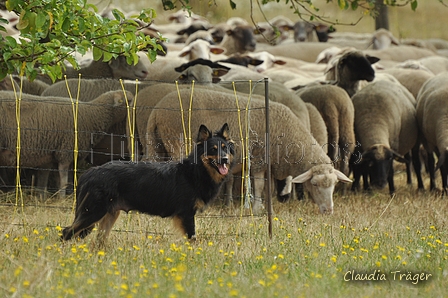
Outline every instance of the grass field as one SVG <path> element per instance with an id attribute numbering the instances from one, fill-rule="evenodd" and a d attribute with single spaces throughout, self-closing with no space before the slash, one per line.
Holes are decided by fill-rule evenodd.
<path id="1" fill-rule="evenodd" d="M 335 213 L 330 216 L 319 215 L 316 204 L 309 201 L 293 201 L 283 204 L 274 201 L 275 213 L 272 222 L 272 238 L 269 237 L 267 216 L 257 217 L 241 216 L 238 207 L 234 214 L 216 204 L 196 218 L 198 239 L 190 243 L 174 229 L 171 220 L 135 214 L 121 214 L 105 248 L 94 248 L 95 232 L 84 240 L 61 243 L 59 239 L 61 228 L 72 223 L 72 202 L 53 200 L 41 201 L 25 196 L 23 205 L 11 194 L 1 195 L 0 219 L 1 227 L 0 297 L 230 297 L 443 297 L 448 293 L 447 268 L 448 249 L 447 222 L 448 207 L 446 199 L 428 192 L 420 193 L 405 185 L 405 173 L 396 174 L 397 194 L 391 199 L 386 190 L 365 194 L 335 195 Z M 366 277 L 371 281 L 354 281 Z"/>

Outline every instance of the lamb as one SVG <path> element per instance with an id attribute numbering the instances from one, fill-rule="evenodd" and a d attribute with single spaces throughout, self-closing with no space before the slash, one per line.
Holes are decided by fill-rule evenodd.
<path id="1" fill-rule="evenodd" d="M 328 155 L 335 164 L 340 164 L 336 168 L 348 176 L 348 165 L 350 157 L 354 150 L 355 145 L 354 118 L 355 113 L 352 101 L 345 90 L 337 86 L 329 85 L 316 85 L 303 88 L 296 93 L 304 102 L 313 104 L 317 109 L 324 120 L 328 135 L 328 139 L 323 143 L 319 144 L 328 146 Z"/>
<path id="2" fill-rule="evenodd" d="M 422 142 L 428 154 L 428 167 L 430 175 L 430 190 L 435 190 L 435 182 L 434 178 L 436 169 L 440 169 L 441 173 L 443 193 L 447 194 L 447 175 L 448 165 L 447 161 L 448 147 L 448 124 L 447 120 L 448 108 L 448 90 L 447 86 L 448 82 L 448 73 L 444 72 L 437 75 L 429 80 L 423 85 L 417 98 L 417 119 L 420 130 L 422 134 Z M 437 165 L 434 169 L 434 152 L 438 157 Z"/>
<path id="3" fill-rule="evenodd" d="M 418 130 L 415 107 L 413 103 L 414 98 L 406 88 L 399 84 L 384 80 L 380 80 L 369 84 L 352 97 L 355 113 L 355 129 L 356 139 L 361 145 L 362 159 L 353 167 L 354 179 L 352 190 L 359 188 L 359 181 L 361 174 L 366 178 L 369 174 L 371 183 L 374 187 L 383 188 L 388 182 L 390 195 L 395 192 L 393 176 L 393 160 L 405 163 L 410 162 L 402 155 L 407 155 L 417 143 Z M 420 168 L 413 165 L 421 185 Z M 364 183 L 364 189 L 369 188 L 365 178 Z"/>
<path id="4" fill-rule="evenodd" d="M 69 99 L 61 97 L 44 97 L 23 94 L 21 102 L 21 112 L 20 116 L 21 130 L 21 148 L 20 167 L 45 167 L 57 162 L 59 171 L 61 196 L 65 197 L 65 190 L 68 180 L 68 169 L 74 158 L 74 129 L 72 104 Z M 94 132 L 108 131 L 111 126 L 123 120 L 126 116 L 125 98 L 132 102 L 133 96 L 130 92 L 112 91 L 104 94 L 88 103 L 79 101 L 78 114 L 78 155 L 80 159 L 85 157 L 90 149 L 92 140 L 94 145 L 100 141 L 102 136 Z M 2 166 L 13 166 L 16 162 L 17 131 L 16 126 L 16 100 L 15 93 L 10 91 L 0 91 L 0 101 L 1 117 L 0 122 L 1 158 Z M 37 184 L 45 188 L 47 180 L 43 179 Z"/>
<path id="5" fill-rule="evenodd" d="M 282 180 L 290 175 L 294 176 L 294 183 L 304 183 L 311 196 L 319 207 L 321 213 L 333 213 L 333 208 L 332 196 L 334 187 L 338 180 L 346 183 L 351 181 L 341 172 L 333 168 L 330 160 L 320 146 L 312 146 L 317 142 L 290 109 L 283 105 L 272 102 L 270 106 L 272 175 L 276 179 Z M 177 137 L 182 131 L 181 118 L 179 112 L 179 97 L 177 92 L 172 92 L 165 96 L 158 104 L 149 117 L 146 142 L 149 149 L 148 159 L 159 159 L 160 148 L 164 148 L 169 161 L 175 161 L 181 159 L 182 151 L 188 145 Z M 198 123 L 204 123 L 210 127 L 214 127 L 222 119 L 226 119 L 230 127 L 239 127 L 238 115 L 235 102 L 235 95 L 225 92 L 200 89 L 194 91 L 193 108 L 193 116 L 190 120 L 191 127 L 197 127 Z M 251 172 L 255 180 L 255 195 L 259 196 L 264 186 L 265 164 L 265 122 L 259 120 L 264 118 L 264 99 L 251 98 L 249 118 L 243 115 L 241 121 L 250 123 Z M 184 106 L 189 106 L 190 90 L 181 90 L 179 94 Z M 254 214 L 262 208 L 261 200 L 256 198 L 253 206 Z M 248 103 L 247 98 L 239 98 L 239 107 L 245 107 Z M 241 146 L 235 146 L 235 156 L 241 156 Z"/>

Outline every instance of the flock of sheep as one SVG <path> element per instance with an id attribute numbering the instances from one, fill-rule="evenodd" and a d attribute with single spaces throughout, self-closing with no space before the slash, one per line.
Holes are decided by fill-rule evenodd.
<path id="1" fill-rule="evenodd" d="M 163 35 L 168 41 L 161 41 L 164 50 L 152 64 L 142 51 L 138 65 L 130 66 L 122 56 L 108 63 L 93 60 L 91 56 L 79 57 L 81 69 L 66 68 L 67 81 L 51 82 L 43 75 L 32 82 L 17 76 L 7 77 L 0 84 L 0 188 L 6 191 L 14 183 L 17 161 L 23 170 L 38 172 L 32 184 L 40 189 L 48 188 L 50 172 L 60 173 L 56 178 L 60 195 L 65 196 L 75 156 L 97 166 L 113 159 L 128 159 L 135 154 L 134 159 L 143 162 L 175 162 L 184 156 L 189 136 L 184 134 L 185 120 L 181 115 L 181 106 L 186 112 L 192 97 L 192 117 L 187 120 L 193 132 L 201 124 L 217 129 L 228 122 L 235 142 L 238 161 L 233 174 L 238 178 L 245 169 L 247 152 L 250 157 L 250 174 L 253 179 L 253 213 L 262 213 L 265 181 L 276 181 L 278 198 L 284 200 L 292 194 L 291 183 L 300 184 L 322 213 L 333 213 L 333 194 L 337 182 L 352 183 L 351 190 L 359 190 L 362 176 L 364 189 L 389 186 L 390 194 L 395 192 L 393 160 L 407 164 L 408 184 L 414 168 L 420 190 L 424 188 L 421 168 L 422 152 L 427 153 L 424 161 L 430 174 L 430 189 L 436 189 L 435 172 L 440 169 L 443 191 L 447 189 L 448 119 L 448 42 L 440 39 L 418 40 L 398 40 L 389 31 L 381 29 L 369 34 L 331 32 L 327 25 L 300 21 L 294 22 L 282 16 L 256 26 L 240 18 L 231 18 L 226 23 L 213 24 L 201 16 L 180 11 L 171 15 L 168 23 L 145 26 L 142 31 L 153 36 Z M 271 177 L 266 177 L 265 109 L 265 85 L 259 82 L 267 79 L 268 83 L 270 138 Z M 224 191 L 227 203 L 231 204 L 234 186 L 240 179 L 228 181 Z M 241 123 L 248 123 L 250 128 L 241 133 Z M 79 104 L 76 108 L 71 99 L 79 96 Z M 16 34 L 12 25 L 6 34 Z M 106 10 L 102 17 L 109 17 Z M 251 145 L 245 143 L 246 136 Z"/>

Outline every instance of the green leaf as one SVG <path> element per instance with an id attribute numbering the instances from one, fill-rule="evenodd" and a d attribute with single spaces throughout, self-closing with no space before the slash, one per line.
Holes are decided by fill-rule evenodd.
<path id="1" fill-rule="evenodd" d="M 103 61 L 106 62 L 110 61 L 113 57 L 112 53 L 108 52 L 104 52 L 103 55 Z"/>
<path id="2" fill-rule="evenodd" d="M 353 10 L 357 10 L 358 6 L 358 1 L 353 1 L 351 4 L 351 9 Z"/>
<path id="3" fill-rule="evenodd" d="M 103 53 L 102 52 L 99 48 L 95 47 L 93 47 L 93 58 L 96 62 L 97 61 L 101 58 Z"/>
<path id="4" fill-rule="evenodd" d="M 236 3 L 234 1 L 230 0 L 229 0 L 230 6 L 232 10 L 236 9 Z"/>
<path id="5" fill-rule="evenodd" d="M 45 23 L 47 18 L 47 14 L 43 12 L 38 14 L 37 15 L 36 19 L 36 23 L 35 23 L 37 28 L 41 28 L 43 27 Z"/>
<path id="6" fill-rule="evenodd" d="M 418 1 L 416 0 L 414 1 L 412 1 L 411 4 L 411 8 L 414 12 L 416 10 L 418 5 Z"/>

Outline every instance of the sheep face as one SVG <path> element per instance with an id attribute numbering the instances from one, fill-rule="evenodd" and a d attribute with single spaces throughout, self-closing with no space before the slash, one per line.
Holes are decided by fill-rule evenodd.
<path id="1" fill-rule="evenodd" d="M 109 65 L 112 71 L 114 78 L 119 79 L 119 78 L 124 79 L 128 79 L 132 80 L 134 79 L 138 79 L 142 80 L 146 78 L 148 74 L 148 70 L 144 64 L 139 58 L 139 60 L 136 65 L 129 65 L 126 60 L 126 56 L 120 56 L 117 58 L 109 61 Z"/>
<path id="2" fill-rule="evenodd" d="M 351 182 L 351 180 L 341 172 L 333 168 L 333 166 L 325 164 L 321 164 L 313 167 L 304 173 L 296 177 L 291 181 L 294 183 L 304 183 L 304 187 L 314 201 L 318 206 L 321 213 L 324 214 L 333 214 L 333 194 L 336 183 L 339 181 L 346 183 Z"/>
<path id="3" fill-rule="evenodd" d="M 227 30 L 227 34 L 233 37 L 237 45 L 237 51 L 241 53 L 243 53 L 247 51 L 252 52 L 255 50 L 256 46 L 256 41 L 253 28 L 249 26 L 238 26 L 233 29 L 228 31 Z"/>
<path id="4" fill-rule="evenodd" d="M 361 52 L 349 52 L 341 57 L 338 63 L 338 69 L 339 77 L 348 77 L 351 81 L 364 80 L 370 82 L 375 78 L 375 72 L 373 68 L 372 69 L 372 64 L 376 63 L 379 59 L 373 56 L 365 55 Z"/>
<path id="5" fill-rule="evenodd" d="M 372 146 L 362 154 L 362 158 L 361 163 L 363 170 L 368 172 L 371 186 L 379 189 L 383 189 L 389 183 L 390 187 L 391 179 L 393 179 L 393 161 L 394 159 L 400 162 L 407 163 L 406 159 L 387 146 L 381 144 L 377 144 Z M 393 189 L 393 182 L 392 187 Z"/>

